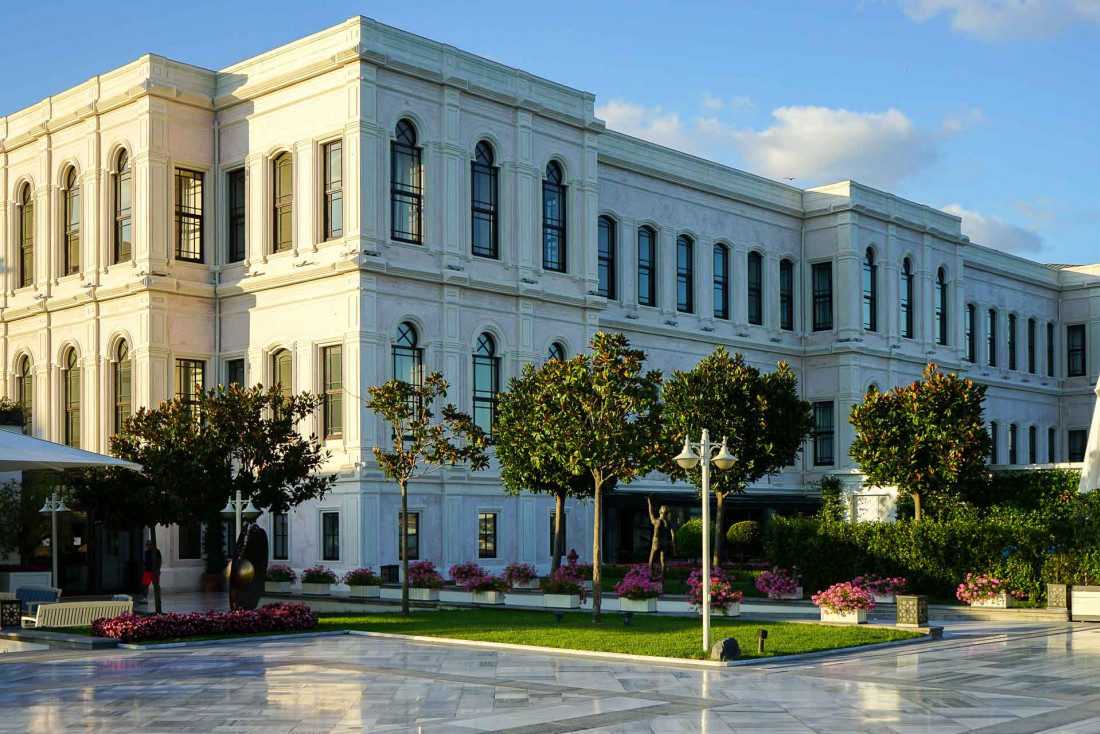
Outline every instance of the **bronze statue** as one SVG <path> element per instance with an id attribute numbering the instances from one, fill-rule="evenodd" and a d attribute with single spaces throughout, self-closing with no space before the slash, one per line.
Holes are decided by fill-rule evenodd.
<path id="1" fill-rule="evenodd" d="M 664 574 L 666 553 L 671 556 L 674 552 L 675 532 L 670 519 L 668 506 L 661 505 L 657 514 L 654 513 L 650 496 L 646 496 L 650 521 L 653 527 L 651 547 L 648 563 L 648 567 L 651 573 L 655 556 L 660 552 L 660 563 L 662 575 Z"/>
<path id="2" fill-rule="evenodd" d="M 251 610 L 256 608 L 264 589 L 268 558 L 268 545 L 266 532 L 252 522 L 244 525 L 240 536 L 237 540 L 234 556 L 230 567 L 229 580 L 230 610 L 246 609 Z"/>

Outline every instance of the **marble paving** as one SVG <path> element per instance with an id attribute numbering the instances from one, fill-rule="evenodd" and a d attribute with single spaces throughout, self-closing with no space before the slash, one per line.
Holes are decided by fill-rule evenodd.
<path id="1" fill-rule="evenodd" d="M 1100 625 L 1015 625 L 1009 628 L 973 622 L 950 625 L 944 640 L 915 646 L 748 667 L 704 670 L 495 651 L 352 636 L 144 651 L 10 653 L 0 656 L 0 732 L 351 732 L 364 731 L 557 733 L 562 732 L 884 732 L 902 734 L 921 732 L 1057 732 L 1061 734 L 1100 732 Z"/>

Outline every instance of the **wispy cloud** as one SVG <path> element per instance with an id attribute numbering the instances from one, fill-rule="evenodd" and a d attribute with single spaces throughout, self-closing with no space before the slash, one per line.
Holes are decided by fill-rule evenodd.
<path id="1" fill-rule="evenodd" d="M 1042 39 L 1057 35 L 1075 23 L 1100 23 L 1100 0 L 898 0 L 900 7 L 913 20 L 923 22 L 940 15 L 947 15 L 953 30 L 982 40 L 995 42 Z"/>
<path id="2" fill-rule="evenodd" d="M 1044 244 L 1043 238 L 1037 231 L 1008 222 L 998 217 L 966 209 L 956 203 L 941 207 L 946 212 L 959 216 L 962 220 L 961 227 L 963 234 L 967 235 L 974 243 L 1006 252 L 1021 255 L 1034 254 L 1041 250 Z"/>

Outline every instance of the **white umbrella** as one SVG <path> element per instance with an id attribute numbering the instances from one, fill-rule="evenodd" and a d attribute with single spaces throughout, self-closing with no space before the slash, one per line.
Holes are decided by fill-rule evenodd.
<path id="1" fill-rule="evenodd" d="M 1094 490 L 1100 487 L 1100 379 L 1095 389 L 1098 399 L 1094 407 L 1094 412 L 1087 439 L 1086 450 L 1079 486 L 1079 492 L 1086 492 Z"/>
<path id="2" fill-rule="evenodd" d="M 143 469 L 141 465 L 104 455 L 75 448 L 23 435 L 12 431 L 0 430 L 0 471 L 62 470 L 76 468 L 117 466 L 139 471 Z"/>

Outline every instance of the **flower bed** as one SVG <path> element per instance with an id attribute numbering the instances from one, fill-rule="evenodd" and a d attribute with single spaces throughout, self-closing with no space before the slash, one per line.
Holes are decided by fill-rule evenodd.
<path id="1" fill-rule="evenodd" d="M 265 576 L 265 580 L 271 582 L 283 582 L 294 583 L 297 579 L 297 574 L 292 568 L 284 564 L 273 564 L 268 567 Z"/>
<path id="2" fill-rule="evenodd" d="M 530 564 L 518 563 L 512 563 L 505 568 L 502 576 L 509 584 L 512 588 L 538 588 L 538 572 L 535 566 Z"/>
<path id="3" fill-rule="evenodd" d="M 547 595 L 578 597 L 579 602 L 584 602 L 587 596 L 587 592 L 584 585 L 584 580 L 573 565 L 567 565 L 561 567 L 548 578 L 542 585 L 542 591 Z"/>
<path id="4" fill-rule="evenodd" d="M 800 584 L 802 576 L 794 565 L 788 570 L 777 566 L 760 574 L 756 581 L 756 588 L 765 594 L 770 599 L 801 598 L 801 588 Z"/>
<path id="5" fill-rule="evenodd" d="M 853 579 L 851 583 L 865 589 L 870 592 L 877 602 L 891 602 L 895 596 L 906 593 L 907 581 L 904 577 L 884 577 L 874 574 L 867 574 Z"/>
<path id="6" fill-rule="evenodd" d="M 431 561 L 417 561 L 409 564 L 408 575 L 409 586 L 413 588 L 426 589 L 433 589 L 437 590 L 443 588 L 445 582 Z"/>
<path id="7" fill-rule="evenodd" d="M 332 584 L 337 582 L 337 575 L 330 569 L 319 564 L 303 571 L 302 578 L 303 584 Z"/>
<path id="8" fill-rule="evenodd" d="M 456 564 L 449 569 L 449 578 L 454 584 L 465 587 L 472 580 L 487 576 L 487 571 L 474 561 Z"/>
<path id="9" fill-rule="evenodd" d="M 620 597 L 632 600 L 644 600 L 659 597 L 662 593 L 662 574 L 655 569 L 652 573 L 645 564 L 633 567 L 619 583 L 615 585 L 614 590 Z"/>
<path id="10" fill-rule="evenodd" d="M 956 595 L 959 600 L 971 605 L 1005 607 L 1009 606 L 1012 598 L 1022 599 L 1026 594 L 1019 591 L 1011 590 L 1007 581 L 999 579 L 987 574 L 978 575 L 968 572 L 965 579 L 957 588 Z"/>
<path id="11" fill-rule="evenodd" d="M 275 632 L 308 631 L 317 627 L 317 616 L 303 603 L 273 603 L 255 610 L 241 610 L 230 612 L 213 612 L 182 614 L 172 613 L 148 616 L 126 613 L 113 618 L 102 618 L 92 621 L 91 635 L 117 639 L 124 643 L 154 641 L 207 636 Z"/>
<path id="12" fill-rule="evenodd" d="M 711 569 L 710 580 L 710 607 L 724 613 L 733 608 L 738 607 L 743 596 L 742 592 L 733 588 L 734 576 L 724 571 L 720 568 Z M 703 577 L 701 569 L 692 572 L 687 581 L 687 601 L 695 608 L 701 608 L 703 599 Z"/>
<path id="13" fill-rule="evenodd" d="M 364 598 L 374 598 L 380 596 L 381 577 L 368 567 L 346 572 L 342 578 L 342 582 L 348 586 L 353 597 Z"/>
<path id="14" fill-rule="evenodd" d="M 861 624 L 867 622 L 867 612 L 875 607 L 876 603 L 872 592 L 866 588 L 850 582 L 843 582 L 832 585 L 827 589 L 811 596 L 813 603 L 821 609 L 821 621 L 854 624 Z"/>

